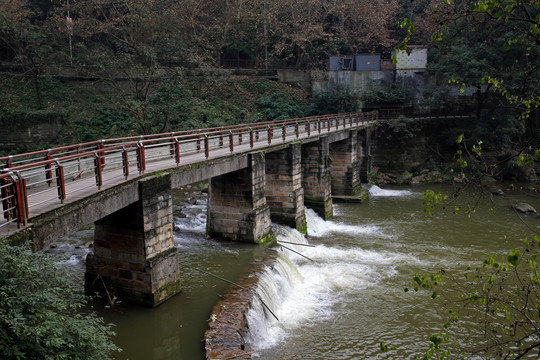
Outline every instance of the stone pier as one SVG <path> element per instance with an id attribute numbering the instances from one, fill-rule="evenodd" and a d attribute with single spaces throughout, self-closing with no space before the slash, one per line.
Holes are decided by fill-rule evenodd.
<path id="1" fill-rule="evenodd" d="M 355 129 L 349 132 L 349 137 L 344 140 L 336 142 L 330 144 L 330 149 L 332 164 L 330 170 L 332 178 L 331 185 L 333 195 L 355 195 L 361 188 L 360 172 L 361 160 L 358 156 L 358 133 Z"/>
<path id="2" fill-rule="evenodd" d="M 358 131 L 358 137 L 357 158 L 361 160 L 360 181 L 368 183 L 368 175 L 372 170 L 373 162 L 371 149 L 372 145 L 371 136 L 371 129 L 363 129 Z"/>
<path id="3" fill-rule="evenodd" d="M 282 150 L 265 153 L 266 173 L 266 200 L 270 208 L 271 217 L 272 221 L 289 226 L 296 229 L 300 232 L 306 234 L 307 232 L 304 203 L 304 193 L 302 184 L 301 143 L 293 144 Z"/>
<path id="4" fill-rule="evenodd" d="M 174 245 L 172 235 L 172 203 L 170 174 L 166 173 L 142 179 L 138 182 L 139 197 L 138 201 L 95 222 L 94 253 L 88 255 L 85 285 L 87 291 L 105 293 L 105 286 L 110 295 L 114 295 L 124 302 L 133 302 L 149 306 L 156 306 L 180 291 L 180 281 L 177 249 Z"/>
<path id="5" fill-rule="evenodd" d="M 303 144 L 302 149 L 302 186 L 304 190 L 304 202 L 305 206 L 311 208 L 326 220 L 333 216 L 331 192 L 331 176 L 329 168 L 331 167 L 332 161 L 329 151 L 329 140 L 327 136 L 321 136 L 318 141 Z"/>
<path id="6" fill-rule="evenodd" d="M 207 234 L 211 237 L 253 243 L 266 244 L 275 238 L 271 230 L 270 210 L 266 201 L 265 186 L 265 154 L 261 152 L 248 154 L 248 167 L 218 176 L 212 177 L 210 181 L 207 223 Z"/>

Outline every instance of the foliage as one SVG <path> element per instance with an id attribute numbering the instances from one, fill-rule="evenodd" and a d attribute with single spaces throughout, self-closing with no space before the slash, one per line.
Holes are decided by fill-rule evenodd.
<path id="1" fill-rule="evenodd" d="M 47 1 L 42 2 L 19 0 L 3 1 L 0 6 L 0 47 L 10 60 L 21 67 L 23 79 L 31 84 L 34 92 L 34 104 L 39 109 L 44 109 L 45 103 L 42 95 L 41 82 L 41 77 L 46 67 L 52 62 L 61 63 L 64 55 L 56 48 L 58 38 L 54 21 L 50 15 L 51 3 Z"/>
<path id="2" fill-rule="evenodd" d="M 302 117 L 306 115 L 306 107 L 300 99 L 291 98 L 282 93 L 274 93 L 269 96 L 262 97 L 258 99 L 258 103 L 261 107 L 267 120 L 276 120 L 296 118 Z"/>
<path id="3" fill-rule="evenodd" d="M 408 118 L 402 115 L 400 115 L 397 119 L 385 120 L 381 120 L 378 126 L 385 127 L 382 133 L 385 133 L 388 139 L 396 138 L 397 137 L 403 139 L 410 139 L 415 137 L 417 133 L 421 130 L 421 126 L 417 121 Z"/>
<path id="4" fill-rule="evenodd" d="M 345 88 L 339 88 L 333 91 L 327 92 L 316 92 L 313 96 L 312 103 L 310 109 L 310 114 L 315 115 L 332 114 L 350 112 L 354 112 L 358 110 L 358 103 L 359 97 L 357 93 L 346 86 Z"/>
<path id="5" fill-rule="evenodd" d="M 70 282 L 69 275 L 58 266 L 56 260 L 43 253 L 32 253 L 27 246 L 12 246 L 0 239 L 0 309 L 0 358 L 8 359 L 108 359 L 112 353 L 119 350 L 109 338 L 114 335 L 110 325 L 105 324 L 95 313 L 87 310 L 85 297 Z"/>
<path id="6" fill-rule="evenodd" d="M 401 88 L 394 84 L 388 86 L 380 84 L 376 84 L 371 90 L 366 90 L 362 95 L 362 99 L 365 105 L 369 107 L 381 106 L 390 105 L 403 105 L 410 101 L 410 93 L 406 90 Z"/>

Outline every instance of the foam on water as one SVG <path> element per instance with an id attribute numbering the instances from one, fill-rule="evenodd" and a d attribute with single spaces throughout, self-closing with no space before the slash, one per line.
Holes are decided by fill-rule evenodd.
<path id="1" fill-rule="evenodd" d="M 378 197 L 401 197 L 410 196 L 414 194 L 414 193 L 409 190 L 392 190 L 382 189 L 375 185 L 373 185 L 369 187 L 369 196 Z"/>
<path id="2" fill-rule="evenodd" d="M 321 237 L 333 232 L 337 233 L 353 235 L 376 235 L 379 237 L 390 237 L 382 233 L 380 227 L 373 225 L 350 225 L 332 221 L 326 221 L 317 215 L 314 210 L 310 209 L 305 210 L 307 225 L 308 223 L 308 236 Z"/>
<path id="3" fill-rule="evenodd" d="M 278 242 L 305 256 L 299 255 L 283 247 L 279 248 L 280 257 L 273 268 L 267 267 L 256 289 L 258 295 L 247 315 L 250 331 L 248 340 L 255 351 L 261 351 L 272 347 L 281 341 L 285 341 L 290 332 L 313 323 L 327 320 L 334 315 L 333 307 L 350 293 L 373 286 L 396 274 L 396 267 L 406 262 L 419 261 L 414 256 L 382 251 L 364 250 L 360 248 L 346 249 L 324 245 L 306 246 L 301 245 L 310 245 L 304 236 L 294 229 L 278 225 L 272 225 Z M 347 231 L 352 234 L 381 233 L 377 226 L 352 226 L 326 222 L 316 215 L 313 211 L 308 209 L 308 227 L 314 224 L 332 229 L 327 231 Z M 261 300 L 270 307 L 279 320 L 275 319 L 264 307 Z"/>

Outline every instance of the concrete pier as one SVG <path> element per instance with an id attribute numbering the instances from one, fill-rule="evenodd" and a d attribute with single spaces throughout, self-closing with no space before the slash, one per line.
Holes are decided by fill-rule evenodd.
<path id="1" fill-rule="evenodd" d="M 304 202 L 304 192 L 302 184 L 301 144 L 297 143 L 289 146 L 281 150 L 267 153 L 265 157 L 266 167 L 266 200 L 270 208 L 271 217 L 272 221 L 289 226 L 296 229 L 300 232 L 306 234 L 307 230 Z"/>
<path id="2" fill-rule="evenodd" d="M 172 235 L 172 204 L 170 175 L 166 174 L 145 178 L 139 182 L 139 201 L 138 201 L 95 222 L 94 253 L 87 256 L 87 270 L 85 276 L 85 286 L 87 291 L 113 294 L 123 301 L 134 302 L 149 306 L 156 306 L 180 291 L 180 281 L 177 249 L 174 245 Z"/>
<path id="3" fill-rule="evenodd" d="M 311 208 L 326 220 L 333 216 L 331 192 L 331 179 L 330 168 L 332 165 L 332 160 L 329 151 L 329 140 L 327 136 L 321 136 L 318 141 L 307 143 L 302 146 L 302 186 L 304 190 L 304 202 L 305 206 Z"/>
<path id="4" fill-rule="evenodd" d="M 266 244 L 274 239 L 271 229 L 270 209 L 266 201 L 265 188 L 266 184 L 265 171 L 265 159 L 264 152 L 248 154 L 248 167 L 243 169 L 210 178 L 210 184 L 207 223 L 207 234 L 212 237 L 230 240 L 262 244 Z"/>

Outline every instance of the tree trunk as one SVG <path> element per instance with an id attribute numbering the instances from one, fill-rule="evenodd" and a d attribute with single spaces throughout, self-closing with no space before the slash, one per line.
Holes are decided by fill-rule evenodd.
<path id="1" fill-rule="evenodd" d="M 36 96 L 37 101 L 38 109 L 42 110 L 44 108 L 44 104 L 42 95 L 39 72 L 36 68 L 33 72 L 33 79 L 32 79 Z"/>

